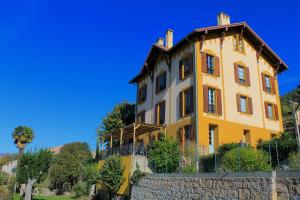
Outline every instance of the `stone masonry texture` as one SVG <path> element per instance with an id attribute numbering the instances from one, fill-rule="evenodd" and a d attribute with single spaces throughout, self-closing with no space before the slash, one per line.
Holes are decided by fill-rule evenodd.
<path id="1" fill-rule="evenodd" d="M 195 200 L 199 199 L 208 200 L 272 200 L 277 199 L 284 200 L 295 199 L 300 200 L 300 177 L 298 173 L 283 174 L 279 177 L 274 176 L 274 173 L 251 172 L 253 173 L 229 173 L 207 174 L 197 174 L 193 175 L 179 174 L 153 174 L 141 179 L 139 183 L 133 186 L 131 197 L 132 200 L 173 200 L 180 199 Z M 277 188 L 275 192 L 273 188 Z"/>

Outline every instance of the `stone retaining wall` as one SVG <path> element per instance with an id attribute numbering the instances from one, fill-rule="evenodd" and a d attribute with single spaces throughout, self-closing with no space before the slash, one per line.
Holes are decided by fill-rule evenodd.
<path id="1" fill-rule="evenodd" d="M 300 199 L 300 178 L 299 173 L 280 174 L 280 177 L 276 177 L 276 173 L 266 173 L 255 172 L 251 173 L 229 173 L 207 174 L 197 174 L 193 175 L 179 174 L 156 174 L 150 175 L 142 179 L 138 184 L 133 187 L 131 197 L 132 200 L 139 200 L 146 199 L 152 200 L 161 199 L 165 200 L 186 199 L 192 199 L 215 200 L 223 199 L 238 200 L 248 199 L 259 200 L 272 200 L 277 199 L 277 190 L 278 192 L 278 199 Z"/>

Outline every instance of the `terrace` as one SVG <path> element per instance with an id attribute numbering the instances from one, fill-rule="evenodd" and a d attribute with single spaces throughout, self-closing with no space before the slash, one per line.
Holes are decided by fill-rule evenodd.
<path id="1" fill-rule="evenodd" d="M 148 138 L 152 138 L 152 134 L 159 132 L 166 133 L 166 126 L 158 125 L 143 123 L 136 122 L 123 128 L 118 129 L 105 133 L 100 139 L 101 146 L 106 143 L 108 147 L 104 150 L 101 151 L 100 156 L 100 160 L 104 159 L 108 156 L 114 154 L 119 154 L 123 156 L 130 155 L 146 155 L 151 144 L 151 143 L 145 145 L 144 140 L 138 141 L 137 140 L 138 137 L 144 135 L 148 136 Z"/>

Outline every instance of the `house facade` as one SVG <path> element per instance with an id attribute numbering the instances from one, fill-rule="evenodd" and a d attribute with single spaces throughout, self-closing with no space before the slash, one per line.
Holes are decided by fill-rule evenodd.
<path id="1" fill-rule="evenodd" d="M 173 45 L 173 30 L 167 30 L 165 39 L 159 38 L 151 48 L 140 71 L 130 82 L 137 86 L 136 113 L 135 123 L 123 128 L 111 131 L 101 138 L 110 147 L 101 153 L 102 158 L 100 162 L 100 166 L 104 164 L 104 158 L 116 152 L 122 155 L 122 160 L 125 167 L 124 174 L 126 178 L 120 189 L 119 194 L 129 193 L 129 179 L 137 166 L 143 171 L 149 171 L 146 154 L 153 141 L 159 138 L 161 133 L 178 140 L 182 151 L 189 147 L 195 147 L 197 155 L 206 155 L 215 152 L 220 145 L 227 143 L 246 143 L 255 147 L 259 139 L 268 140 L 280 134 L 283 130 L 277 75 L 286 70 L 287 66 L 257 34 L 244 22 L 230 24 L 230 17 L 224 13 L 220 13 L 217 18 L 217 26 L 196 29 L 177 43 Z"/>
<path id="2" fill-rule="evenodd" d="M 241 142 L 256 146 L 258 139 L 267 140 L 280 134 L 283 130 L 277 75 L 287 69 L 287 66 L 245 22 L 231 24 L 229 16 L 221 12 L 218 17 L 218 26 L 196 29 L 177 44 L 173 46 L 173 30 L 167 30 L 165 41 L 161 38 L 153 45 L 139 74 L 129 82 L 137 84 L 137 122 L 161 125 L 166 125 L 168 135 L 179 140 L 183 149 L 185 145 L 195 144 L 200 152 L 204 154 L 213 153 L 221 144 L 233 142 Z"/>

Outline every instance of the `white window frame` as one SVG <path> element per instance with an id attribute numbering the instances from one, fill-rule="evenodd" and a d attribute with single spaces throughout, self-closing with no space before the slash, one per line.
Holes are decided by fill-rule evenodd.
<path id="1" fill-rule="evenodd" d="M 273 105 L 272 104 L 268 104 L 267 106 L 268 116 L 270 119 L 274 119 L 274 114 Z"/>
<path id="2" fill-rule="evenodd" d="M 240 111 L 246 113 L 247 111 L 247 97 L 243 96 L 240 96 Z"/>

